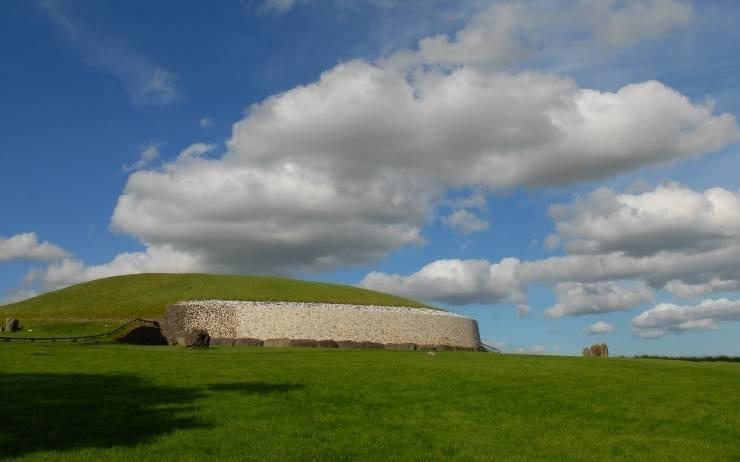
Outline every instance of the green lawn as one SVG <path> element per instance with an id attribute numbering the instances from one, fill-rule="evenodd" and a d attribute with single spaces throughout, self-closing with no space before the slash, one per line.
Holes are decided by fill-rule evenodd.
<path id="1" fill-rule="evenodd" d="M 623 359 L 593 360 L 563 357 L 541 357 L 441 351 L 435 356 L 414 352 L 219 347 L 200 351 L 169 347 L 140 347 L 125 345 L 22 345 L 0 343 L 0 388 L 3 398 L 0 413 L 0 457 L 34 460 L 176 461 L 299 460 L 355 461 L 500 460 L 583 461 L 624 460 L 719 461 L 740 460 L 740 364 Z"/>
<path id="2" fill-rule="evenodd" d="M 15 332 L 1 332 L 0 337 L 70 337 L 91 335 L 95 335 L 109 332 L 125 323 L 121 320 L 101 321 L 85 321 L 79 322 L 72 320 L 66 320 L 24 319 L 22 322 L 22 329 Z M 0 321 L 4 321 L 5 318 L 0 317 Z"/>
<path id="3" fill-rule="evenodd" d="M 44 294 L 18 303 L 0 306 L 0 318 L 17 317 L 30 326 L 32 319 L 46 320 L 105 321 L 115 320 L 124 321 L 136 318 L 159 319 L 167 305 L 183 300 L 199 300 L 210 299 L 264 301 L 287 301 L 428 307 L 419 302 L 379 292 L 343 285 L 265 276 L 217 275 L 197 274 L 158 274 L 153 273 L 112 277 L 80 284 Z"/>

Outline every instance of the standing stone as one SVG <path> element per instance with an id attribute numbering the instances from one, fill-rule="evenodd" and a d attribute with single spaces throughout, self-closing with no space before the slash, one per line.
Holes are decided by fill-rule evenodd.
<path id="1" fill-rule="evenodd" d="M 5 327 L 5 331 L 9 332 L 13 332 L 19 330 L 20 326 L 19 320 L 15 318 L 7 318 L 6 320 Z"/>
<path id="2" fill-rule="evenodd" d="M 187 334 L 185 341 L 185 346 L 189 347 L 198 348 L 205 348 L 209 347 L 210 343 L 210 336 L 206 330 L 202 329 L 193 329 Z"/>
<path id="3" fill-rule="evenodd" d="M 601 346 L 602 352 L 602 357 L 609 357 L 609 352 L 608 347 L 606 343 L 603 343 L 599 346 Z"/>
<path id="4" fill-rule="evenodd" d="M 588 358 L 592 357 L 591 350 L 589 347 L 585 347 L 582 353 L 583 357 L 587 357 Z"/>
<path id="5" fill-rule="evenodd" d="M 597 344 L 595 344 L 590 347 L 592 356 L 595 357 L 600 357 L 602 356 L 602 352 L 601 345 Z"/>

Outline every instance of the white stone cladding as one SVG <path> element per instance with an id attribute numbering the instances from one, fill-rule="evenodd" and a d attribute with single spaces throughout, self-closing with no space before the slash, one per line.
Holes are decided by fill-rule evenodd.
<path id="1" fill-rule="evenodd" d="M 445 311 L 419 308 L 361 305 L 313 303 L 234 301 L 209 300 L 205 301 L 185 301 L 175 304 L 171 309 L 183 310 L 184 329 L 206 329 L 213 338 L 252 338 L 263 339 L 276 338 L 362 341 L 382 343 L 414 343 L 420 345 L 447 345 L 463 348 L 479 348 L 480 338 L 477 322 L 473 319 Z"/>

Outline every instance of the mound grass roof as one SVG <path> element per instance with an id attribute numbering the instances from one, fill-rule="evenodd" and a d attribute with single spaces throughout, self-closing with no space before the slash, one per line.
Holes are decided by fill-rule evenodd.
<path id="1" fill-rule="evenodd" d="M 83 283 L 45 294 L 20 302 L 0 307 L 1 317 L 71 320 L 125 320 L 137 318 L 157 319 L 162 316 L 167 305 L 183 300 L 205 300 L 209 299 L 259 301 L 285 301 L 397 306 L 432 308 L 412 300 L 383 293 L 350 286 L 277 277 L 259 276 L 194 274 L 139 274 L 106 278 Z"/>

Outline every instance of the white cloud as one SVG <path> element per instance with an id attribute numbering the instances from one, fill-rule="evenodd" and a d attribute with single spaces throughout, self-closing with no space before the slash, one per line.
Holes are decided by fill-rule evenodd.
<path id="1" fill-rule="evenodd" d="M 519 186 L 556 185 L 604 177 L 643 166 L 697 156 L 722 148 L 738 139 L 738 125 L 731 114 L 716 114 L 710 103 L 696 103 L 655 80 L 628 85 L 614 92 L 578 88 L 573 80 L 550 74 L 497 72 L 479 63 L 499 59 L 486 55 L 499 45 L 499 32 L 481 33 L 482 28 L 506 28 L 506 13 L 472 20 L 473 29 L 461 31 L 464 53 L 439 52 L 451 68 L 442 70 L 434 65 L 440 58 L 430 55 L 402 70 L 383 64 L 357 60 L 343 63 L 323 73 L 319 80 L 268 98 L 250 107 L 243 119 L 235 124 L 225 153 L 216 153 L 213 145 L 196 143 L 160 169 L 135 171 L 130 177 L 112 216 L 112 229 L 134 236 L 150 249 L 170 249 L 171 254 L 192 257 L 195 266 L 226 271 L 290 272 L 323 270 L 377 260 L 398 247 L 425 243 L 421 231 L 448 190 L 486 191 Z M 441 300 L 490 302 L 501 300 L 526 306 L 522 290 L 532 280 L 552 278 L 562 282 L 552 266 L 566 266 L 575 278 L 577 261 L 555 260 L 535 265 L 508 258 L 499 263 L 452 260 L 430 265 L 409 282 L 397 275 L 369 275 L 365 280 L 411 292 L 418 288 Z M 51 7 L 50 14 L 75 39 L 86 45 L 70 17 Z M 167 84 L 167 73 L 156 72 L 157 66 L 138 66 L 154 76 L 153 89 Z M 629 261 L 608 262 L 630 275 Z M 588 278 L 601 277 L 619 271 L 604 267 Z M 442 273 L 450 269 L 459 271 L 462 282 Z M 441 287 L 429 287 L 428 278 L 443 281 Z M 277 8 L 290 8 L 294 2 L 282 2 Z M 83 266 L 78 272 L 92 274 Z"/>
<path id="2" fill-rule="evenodd" d="M 423 63 L 446 66 L 469 65 L 490 68 L 500 68 L 516 62 L 556 56 L 563 60 L 572 59 L 568 54 L 592 55 L 644 41 L 659 39 L 689 26 L 695 16 L 690 3 L 679 0 L 596 0 L 577 2 L 499 2 L 473 16 L 467 25 L 452 37 L 442 34 L 421 39 L 415 50 L 402 50 L 380 61 L 382 65 L 398 69 L 409 69 Z"/>
<path id="3" fill-rule="evenodd" d="M 200 127 L 204 128 L 213 127 L 215 124 L 212 118 L 206 117 L 200 119 L 199 123 Z"/>
<path id="4" fill-rule="evenodd" d="M 381 291 L 429 300 L 441 301 L 453 304 L 488 303 L 521 303 L 520 313 L 525 316 L 529 311 L 524 303 L 525 299 L 522 282 L 516 272 L 520 263 L 518 259 L 509 258 L 493 264 L 485 260 L 439 260 L 425 266 L 417 272 L 405 277 L 397 274 L 391 275 L 378 272 L 371 272 L 360 282 L 361 286 Z"/>
<path id="5" fill-rule="evenodd" d="M 37 296 L 38 292 L 34 290 L 22 289 L 14 289 L 6 292 L 4 298 L 0 299 L 0 305 L 10 304 L 22 301 Z"/>
<path id="6" fill-rule="evenodd" d="M 557 304 L 545 310 L 546 315 L 554 317 L 595 314 L 616 311 L 629 311 L 632 307 L 652 300 L 653 296 L 652 291 L 643 284 L 628 286 L 610 281 L 595 283 L 565 282 L 559 283 L 555 286 L 555 292 L 558 298 Z"/>
<path id="7" fill-rule="evenodd" d="M 725 279 L 720 276 L 713 276 L 704 282 L 689 283 L 679 279 L 669 281 L 664 288 L 673 295 L 682 298 L 691 298 L 711 293 L 717 292 L 732 291 L 740 289 L 740 275 L 735 274 L 733 279 Z"/>
<path id="8" fill-rule="evenodd" d="M 607 323 L 603 321 L 599 321 L 595 323 L 588 326 L 584 329 L 584 332 L 590 335 L 595 335 L 611 333 L 615 331 L 617 327 L 612 324 Z"/>
<path id="9" fill-rule="evenodd" d="M 65 7 L 65 3 L 49 0 L 34 0 L 34 4 L 64 33 L 69 40 L 76 44 L 83 59 L 89 64 L 117 78 L 126 89 L 133 104 L 140 105 L 165 105 L 177 100 L 178 94 L 175 83 L 178 77 L 171 72 L 166 70 L 151 59 L 127 46 L 123 40 L 100 33 L 99 28 L 89 26 Z"/>
<path id="10" fill-rule="evenodd" d="M 693 19 L 693 10 L 690 2 L 670 0 L 632 1 L 626 2 L 621 5 L 615 1 L 607 1 L 595 0 L 585 4 L 594 20 L 595 32 L 608 43 L 620 46 L 630 44 L 643 39 L 651 39 L 666 35 L 675 30 L 687 27 Z"/>
<path id="11" fill-rule="evenodd" d="M 724 299 L 711 299 L 705 300 L 697 305 L 677 305 L 669 303 L 661 303 L 635 317 L 632 322 L 633 331 L 636 335 L 646 338 L 655 338 L 665 335 L 670 332 L 677 333 L 696 331 L 712 330 L 717 328 L 719 323 L 725 321 L 740 321 L 740 300 L 730 300 Z"/>
<path id="12" fill-rule="evenodd" d="M 619 251 L 635 256 L 652 255 L 660 251 L 685 250 L 700 251 L 723 247 L 729 242 L 740 242 L 740 194 L 721 188 L 712 188 L 700 193 L 675 183 L 665 183 L 654 190 L 638 194 L 617 194 L 606 188 L 602 188 L 571 204 L 550 207 L 550 214 L 556 221 L 557 230 L 569 253 L 605 253 Z"/>
<path id="13" fill-rule="evenodd" d="M 123 167 L 123 171 L 129 172 L 142 169 L 149 166 L 160 157 L 160 153 L 159 148 L 162 143 L 150 143 L 139 146 L 139 159 L 135 163 Z"/>
<path id="14" fill-rule="evenodd" d="M 489 222 L 480 218 L 474 214 L 465 209 L 458 209 L 453 211 L 449 216 L 442 217 L 442 222 L 458 233 L 465 235 L 478 232 L 483 231 L 489 228 Z"/>
<path id="15" fill-rule="evenodd" d="M 104 264 L 87 266 L 80 260 L 72 258 L 66 258 L 57 263 L 53 263 L 43 271 L 32 271 L 27 278 L 26 284 L 38 283 L 45 290 L 53 290 L 90 280 L 119 275 L 158 272 L 183 273 L 190 272 L 207 271 L 211 269 L 196 256 L 177 251 L 167 246 L 149 246 L 145 252 L 121 253 L 110 262 Z"/>
<path id="16" fill-rule="evenodd" d="M 424 300 L 435 300 L 459 303 L 526 303 L 525 292 L 530 283 L 554 284 L 559 302 L 548 310 L 548 314 L 558 316 L 625 310 L 650 300 L 652 290 L 664 288 L 681 296 L 694 296 L 715 291 L 735 290 L 740 284 L 740 229 L 737 225 L 740 211 L 740 194 L 720 188 L 699 192 L 674 184 L 666 184 L 638 194 L 617 194 L 604 188 L 570 204 L 553 207 L 550 213 L 556 221 L 559 234 L 566 240 L 566 255 L 530 261 L 507 258 L 498 262 L 483 260 L 438 260 L 407 276 L 372 272 L 361 281 L 361 285 Z"/>
<path id="17" fill-rule="evenodd" d="M 65 250 L 47 241 L 39 242 L 35 232 L 17 234 L 6 238 L 0 235 L 0 263 L 15 260 L 28 260 L 51 261 L 60 259 L 65 257 L 69 254 Z"/>
<path id="18" fill-rule="evenodd" d="M 172 171 L 173 165 L 177 164 L 184 165 L 190 164 L 195 161 L 201 160 L 204 155 L 215 150 L 217 146 L 213 144 L 195 143 L 182 150 L 178 156 L 174 164 L 168 164 L 164 167 L 169 171 Z"/>
<path id="19" fill-rule="evenodd" d="M 234 270 L 284 271 L 321 270 L 371 261 L 402 245 L 422 243 L 421 230 L 438 198 L 449 188 L 493 189 L 521 185 L 557 184 L 602 177 L 637 166 L 700 154 L 723 146 L 737 137 L 736 121 L 729 114 L 714 116 L 709 106 L 694 105 L 683 96 L 655 81 L 632 85 L 612 94 L 577 89 L 572 81 L 544 74 L 482 74 L 464 67 L 449 73 L 424 72 L 411 81 L 401 74 L 359 60 L 342 64 L 323 74 L 318 82 L 298 87 L 252 106 L 245 118 L 236 124 L 225 155 L 195 162 L 180 159 L 159 171 L 133 173 L 113 215 L 113 227 L 147 243 L 171 246 Z M 461 220 L 453 220 L 461 230 L 481 229 L 484 223 Z"/>

